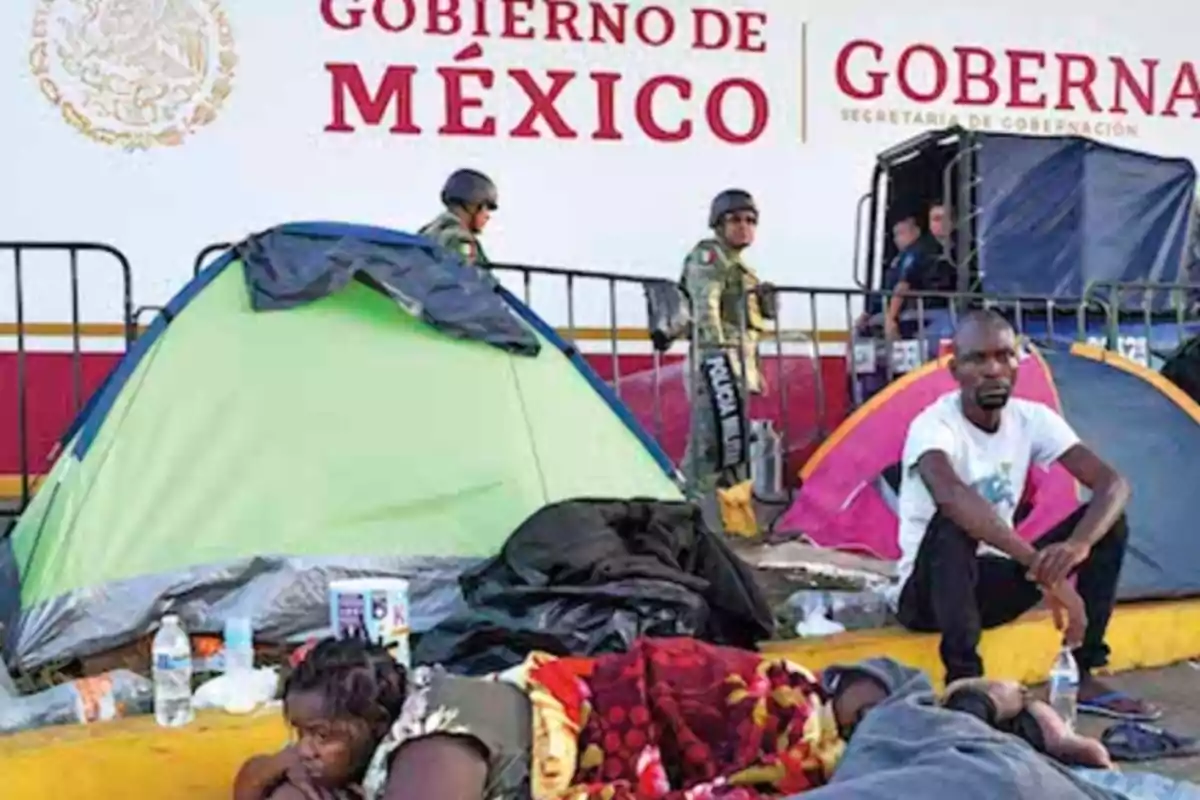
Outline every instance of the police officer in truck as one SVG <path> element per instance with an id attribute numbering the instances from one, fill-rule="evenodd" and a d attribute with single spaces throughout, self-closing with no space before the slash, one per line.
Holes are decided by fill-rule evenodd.
<path id="1" fill-rule="evenodd" d="M 935 201 L 930 205 L 927 218 L 928 226 L 927 232 L 922 238 L 922 242 L 929 255 L 930 263 L 928 291 L 951 292 L 957 290 L 957 259 L 953 236 L 953 223 L 949 207 L 941 201 Z M 947 303 L 942 299 L 934 304 L 942 307 Z"/>
<path id="2" fill-rule="evenodd" d="M 933 290 L 932 272 L 934 262 L 928 248 L 922 241 L 922 231 L 915 216 L 907 215 L 893 223 L 892 234 L 897 253 L 883 272 L 881 283 L 882 294 L 875 294 L 867 297 L 865 310 L 858 322 L 859 332 L 868 333 L 873 324 L 878 324 L 877 316 L 882 316 L 882 325 L 885 336 L 893 340 L 900 335 L 899 325 L 901 312 L 913 295 Z"/>

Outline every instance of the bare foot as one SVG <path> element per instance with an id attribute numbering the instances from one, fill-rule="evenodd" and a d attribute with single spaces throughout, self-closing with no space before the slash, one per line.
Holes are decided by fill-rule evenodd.
<path id="1" fill-rule="evenodd" d="M 1146 721 L 1157 719 L 1161 714 L 1160 710 L 1141 700 L 1125 695 L 1106 683 L 1088 674 L 1083 674 L 1079 684 L 1078 700 L 1080 704 L 1090 704 L 1089 708 L 1080 710 L 1086 713 L 1093 713 L 1120 719 L 1128 719 Z"/>

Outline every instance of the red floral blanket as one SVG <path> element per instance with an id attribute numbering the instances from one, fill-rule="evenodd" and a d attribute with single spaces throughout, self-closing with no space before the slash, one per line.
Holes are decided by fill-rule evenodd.
<path id="1" fill-rule="evenodd" d="M 630 652 L 591 659 L 555 659 L 541 656 L 526 675 L 535 713 L 534 797 L 579 800 L 752 800 L 790 795 L 824 783 L 842 749 L 831 714 L 822 699 L 816 679 L 803 668 L 751 652 L 717 647 L 689 639 L 640 639 Z M 573 778 L 564 761 L 574 755 Z M 567 736 L 574 738 L 574 747 L 564 743 Z"/>

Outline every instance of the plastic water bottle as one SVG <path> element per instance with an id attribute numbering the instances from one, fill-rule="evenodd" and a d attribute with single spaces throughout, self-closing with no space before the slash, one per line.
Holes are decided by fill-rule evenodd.
<path id="1" fill-rule="evenodd" d="M 253 632 L 251 620 L 245 617 L 229 618 L 226 622 L 224 632 L 224 660 L 225 700 L 221 706 L 227 713 L 244 714 L 253 711 L 259 703 L 255 692 Z"/>
<path id="2" fill-rule="evenodd" d="M 231 618 L 226 621 L 224 629 L 224 670 L 226 674 L 252 671 L 254 667 L 254 658 L 253 637 L 251 619 L 244 618 Z"/>
<path id="3" fill-rule="evenodd" d="M 36 694 L 8 697 L 0 696 L 0 735 L 54 725 L 97 723 L 132 715 L 147 713 L 151 710 L 153 693 L 151 681 L 140 675 L 126 670 L 118 670 L 101 675 L 80 679 L 52 687 Z"/>
<path id="4" fill-rule="evenodd" d="M 194 718 L 191 683 L 193 669 L 190 641 L 176 615 L 166 615 L 153 641 L 152 649 L 155 717 L 158 724 L 165 727 L 179 727 L 189 724 Z"/>
<path id="5" fill-rule="evenodd" d="M 1073 731 L 1075 727 L 1077 716 L 1077 704 L 1080 676 L 1077 664 L 1070 649 L 1064 646 L 1059 652 L 1052 666 L 1049 677 L 1049 703 Z"/>

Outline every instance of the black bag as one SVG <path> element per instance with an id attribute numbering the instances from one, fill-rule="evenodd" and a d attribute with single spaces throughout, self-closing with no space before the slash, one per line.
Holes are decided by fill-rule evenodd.
<path id="1" fill-rule="evenodd" d="M 644 285 L 647 303 L 648 325 L 651 339 L 656 350 L 660 352 L 667 352 L 674 342 L 688 335 L 691 323 L 691 314 L 690 303 L 682 287 L 677 284 L 664 280 L 646 281 Z"/>

